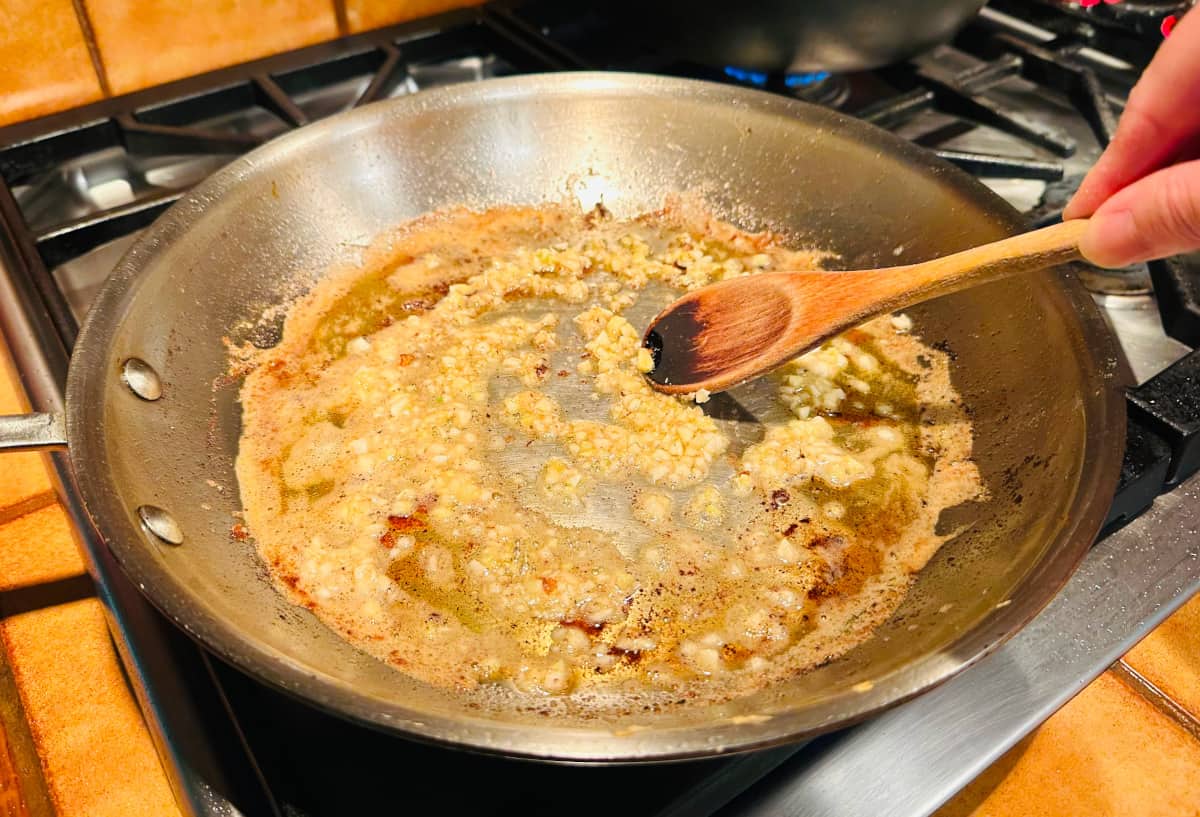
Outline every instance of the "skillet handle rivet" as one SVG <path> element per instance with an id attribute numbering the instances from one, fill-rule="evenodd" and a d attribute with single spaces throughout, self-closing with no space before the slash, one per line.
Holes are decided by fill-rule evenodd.
<path id="1" fill-rule="evenodd" d="M 160 377 L 154 369 L 142 359 L 135 357 L 130 357 L 123 363 L 121 377 L 126 386 L 136 395 L 145 401 L 157 401 L 162 395 L 162 386 Z"/>
<path id="2" fill-rule="evenodd" d="M 166 544 L 179 545 L 183 543 L 183 533 L 173 516 L 161 508 L 153 505 L 143 505 L 138 507 L 137 513 L 147 531 Z"/>

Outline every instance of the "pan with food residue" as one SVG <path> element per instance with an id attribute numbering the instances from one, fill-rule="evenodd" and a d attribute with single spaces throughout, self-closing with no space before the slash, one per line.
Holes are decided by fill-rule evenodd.
<path id="1" fill-rule="evenodd" d="M 305 127 L 234 162 L 176 204 L 136 244 L 107 283 L 80 335 L 68 386 L 67 439 L 85 506 L 127 573 L 166 614 L 222 657 L 255 676 L 342 716 L 415 737 L 533 758 L 634 761 L 699 756 L 766 746 L 848 724 L 917 694 L 968 666 L 1028 621 L 1060 588 L 1100 527 L 1116 478 L 1124 426 L 1112 342 L 1083 288 L 1057 270 L 963 292 L 849 333 L 828 357 L 850 361 L 842 372 L 809 366 L 706 402 L 670 400 L 641 414 L 636 340 L 656 301 L 715 272 L 677 257 L 707 239 L 698 256 L 741 268 L 782 263 L 788 251 L 817 253 L 827 269 L 868 267 L 932 257 L 1017 231 L 1020 217 L 977 182 L 904 141 L 832 112 L 757 92 L 677 79 L 616 74 L 564 74 L 495 80 L 396 99 Z M 492 307 L 455 323 L 481 294 L 462 278 L 472 259 L 412 244 L 450 210 L 478 235 L 480 214 L 537 220 L 534 229 L 499 235 L 487 258 L 506 257 L 518 279 L 522 246 L 553 292 L 499 294 Z M 594 279 L 570 258 L 601 268 L 600 245 L 638 255 L 652 272 L 633 303 L 624 303 L 620 253 Z M 50 442 L 57 427 L 7 424 L 4 435 Z M 875 582 L 916 572 L 908 592 L 861 594 Z M 606 462 L 597 441 L 609 434 L 637 442 Z M 145 363 L 162 385 L 156 400 L 137 395 Z M 252 372 L 245 387 L 228 377 L 232 349 Z M 393 595 L 354 597 L 353 573 Z M 701 202 L 720 223 L 699 224 L 685 202 Z M 474 436 L 462 451 L 428 430 Z M 320 549 L 296 550 L 301 533 L 327 537 Z M 344 289 L 320 304 L 320 289 L 340 279 Z M 801 467 L 795 452 L 829 454 Z M 482 389 L 463 417 L 457 402 Z"/>

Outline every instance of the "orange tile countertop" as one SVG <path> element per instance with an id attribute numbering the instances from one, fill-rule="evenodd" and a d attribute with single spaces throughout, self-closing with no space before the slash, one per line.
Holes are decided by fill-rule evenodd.
<path id="1" fill-rule="evenodd" d="M 178 815 L 165 775 L 118 662 L 99 602 L 92 594 L 64 514 L 55 501 L 40 455 L 6 455 L 0 474 L 0 817 L 125 817 Z M 1034 733 L 1009 752 L 938 812 L 934 817 L 1117 817 L 1200 816 L 1200 596 L 1188 603 Z M 22 411 L 22 400 L 6 356 L 0 348 L 0 414 Z"/>
<path id="2" fill-rule="evenodd" d="M 0 10 L 0 125 L 44 115 L 74 106 L 345 35 L 423 17 L 457 7 L 478 4 L 478 0 L 184 0 L 2 0 Z"/>
<path id="3" fill-rule="evenodd" d="M 134 817 L 138 815 L 172 817 L 179 814 L 141 714 L 124 679 L 99 601 L 94 597 L 65 514 L 56 501 L 40 454 L 5 455 L 0 474 L 0 816 L 5 817 Z M 0 414 L 20 412 L 25 409 L 6 352 L 0 348 Z"/>

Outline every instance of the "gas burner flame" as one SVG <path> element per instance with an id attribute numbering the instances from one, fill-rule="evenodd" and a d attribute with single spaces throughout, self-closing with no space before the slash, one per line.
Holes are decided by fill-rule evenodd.
<path id="1" fill-rule="evenodd" d="M 808 72 L 789 74 L 785 76 L 784 82 L 787 88 L 799 88 L 806 87 L 817 84 L 827 79 L 832 75 L 827 71 L 816 71 L 814 72 Z"/>
<path id="2" fill-rule="evenodd" d="M 771 76 L 766 72 L 748 70 L 733 66 L 726 66 L 723 70 L 725 75 L 737 81 L 761 88 L 767 86 Z M 807 87 L 818 84 L 831 76 L 830 71 L 813 71 L 787 74 L 783 78 L 783 83 L 787 88 L 794 89 Z"/>
<path id="3" fill-rule="evenodd" d="M 752 71 L 739 68 L 735 66 L 725 66 L 724 73 L 728 76 L 740 82 L 746 83 L 758 87 L 763 87 L 767 84 L 768 76 L 767 72 Z"/>

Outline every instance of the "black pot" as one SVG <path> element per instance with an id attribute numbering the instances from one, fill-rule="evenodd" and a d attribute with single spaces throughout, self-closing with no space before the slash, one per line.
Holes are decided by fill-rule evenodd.
<path id="1" fill-rule="evenodd" d="M 978 13 L 986 0 L 664 0 L 637 3 L 632 0 L 616 0 L 634 26 L 652 25 L 658 43 L 679 58 L 713 66 L 736 66 L 743 69 L 773 72 L 847 71 L 872 68 L 906 59 L 950 38 Z"/>

